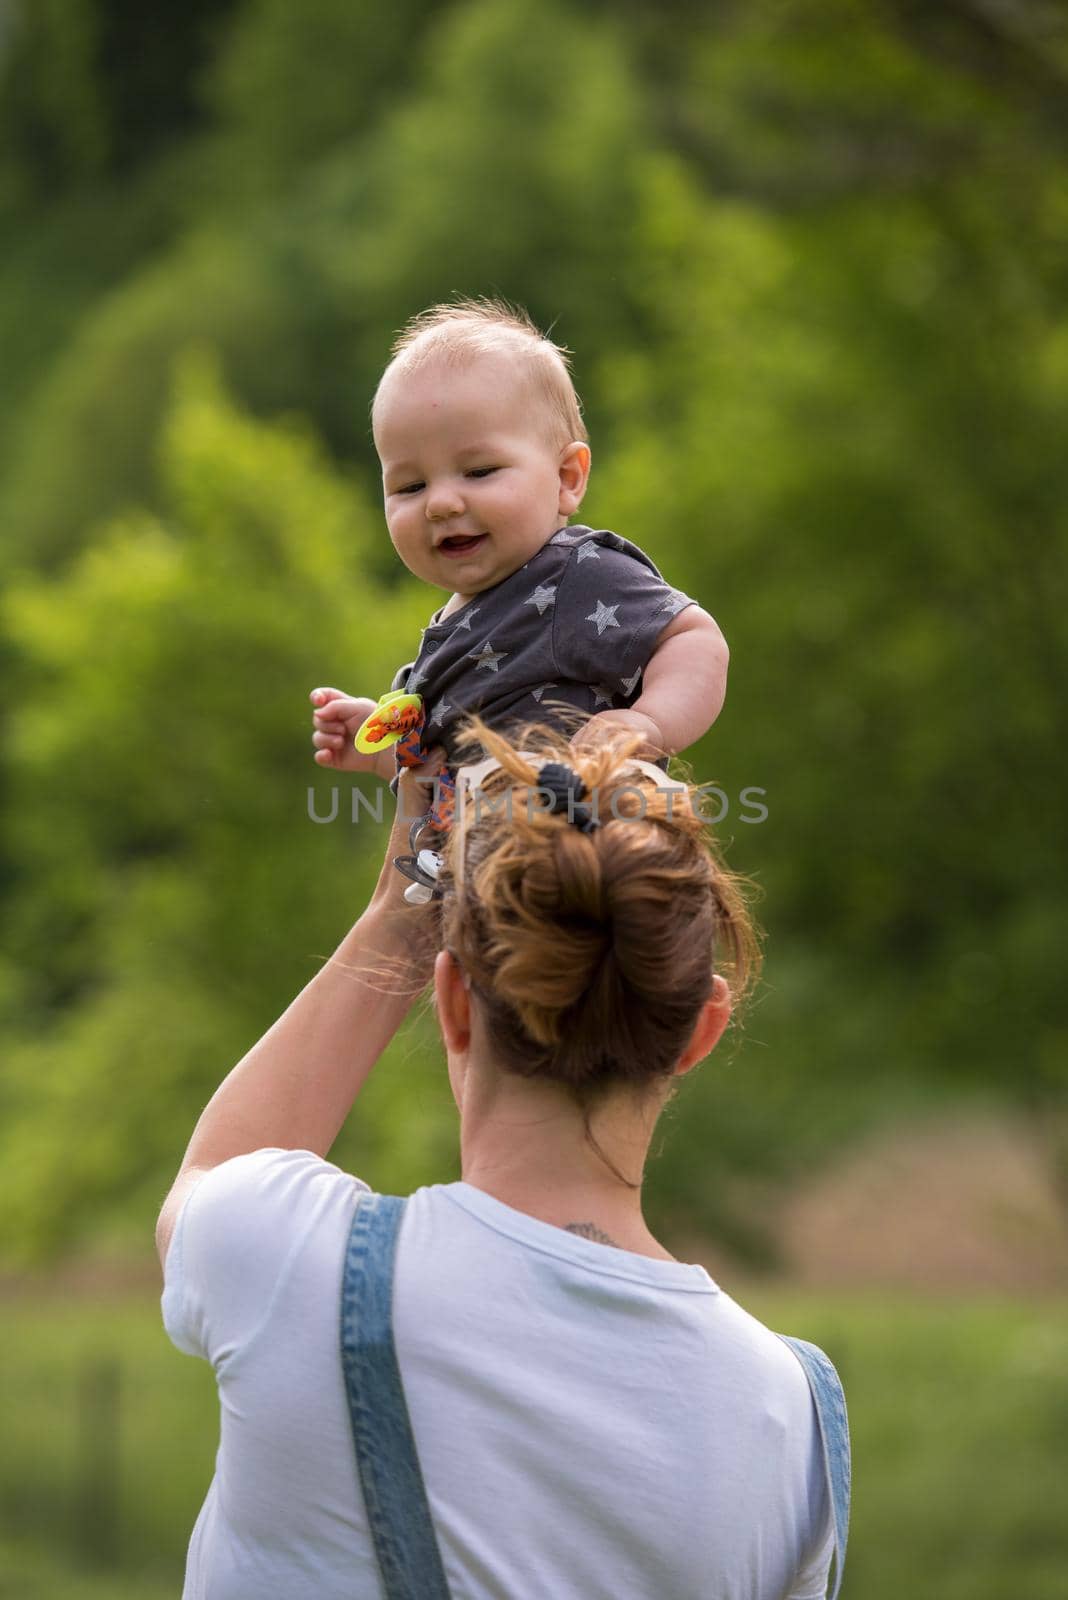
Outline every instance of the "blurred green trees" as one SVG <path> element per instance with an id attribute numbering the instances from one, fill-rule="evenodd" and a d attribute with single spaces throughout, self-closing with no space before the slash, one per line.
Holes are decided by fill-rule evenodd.
<path id="1" fill-rule="evenodd" d="M 25 1253 L 61 1243 L 75 1219 L 148 1218 L 209 1090 L 326 952 L 370 883 L 382 834 L 307 821 L 306 788 L 330 789 L 310 762 L 306 691 L 319 681 L 379 692 L 438 600 L 399 571 L 382 523 L 366 411 L 393 329 L 416 308 L 454 292 L 516 297 L 573 349 L 596 457 L 585 519 L 629 534 L 720 619 L 734 652 L 727 710 L 691 763 L 727 795 L 732 860 L 759 878 L 770 937 L 767 987 L 738 1054 L 708 1061 L 673 1107 L 668 1158 L 652 1172 L 654 1203 L 757 1250 L 738 1182 L 783 1174 L 910 1099 L 977 1091 L 1025 1100 L 1058 1142 L 1067 1104 L 1068 1017 L 1063 1000 L 1066 537 L 1068 31 L 1054 10 L 812 0 L 706 7 L 483 0 L 379 9 L 345 0 L 186 9 L 153 126 L 159 52 L 121 50 L 130 7 L 80 0 L 55 56 L 56 7 L 14 8 L 0 51 L 0 332 L 14 353 L 0 405 L 4 885 L 2 1248 Z M 439 1178 L 452 1129 L 428 1034 L 417 1031 L 407 1066 L 371 1085 L 351 1148 L 384 1187 Z M 746 823 L 738 796 L 764 788 L 767 821 Z"/>
<path id="2" fill-rule="evenodd" d="M 5 618 L 23 687 L 10 722 L 8 836 L 14 864 L 7 923 L 15 956 L 6 971 L 19 1026 L 8 1042 L 2 1229 L 13 1250 L 57 1242 L 76 1220 L 143 1180 L 157 1185 L 196 1101 L 211 1092 L 221 1065 L 269 1021 L 275 999 L 306 980 L 373 886 L 373 854 L 355 848 L 350 806 L 332 804 L 330 778 L 306 762 L 306 687 L 343 667 L 375 683 L 396 638 L 416 628 L 417 608 L 365 578 L 366 550 L 381 534 L 350 489 L 328 467 L 303 424 L 255 425 L 232 409 L 205 358 L 186 361 L 161 442 L 162 515 L 132 511 L 105 527 L 58 579 L 25 578 L 9 588 Z"/>

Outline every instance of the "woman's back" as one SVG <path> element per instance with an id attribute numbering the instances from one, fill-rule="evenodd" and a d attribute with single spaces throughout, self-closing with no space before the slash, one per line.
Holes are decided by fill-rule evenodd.
<path id="1" fill-rule="evenodd" d="M 394 1331 L 402 1377 L 437 1536 L 454 1600 L 782 1600 L 823 1595 L 833 1542 L 816 1418 L 806 1377 L 789 1348 L 717 1288 L 702 1267 L 636 1255 L 591 1242 L 507 1207 L 478 1188 L 456 1182 L 418 1190 L 405 1207 L 394 1281 Z M 239 1156 L 202 1178 L 185 1208 L 168 1257 L 164 1310 L 169 1330 L 183 1349 L 211 1356 L 219 1378 L 223 1420 L 217 1473 L 191 1547 L 185 1600 L 378 1597 L 382 1592 L 356 1471 L 339 1355 L 340 1277 L 348 1230 L 361 1185 L 319 1158 L 297 1150 Z"/>

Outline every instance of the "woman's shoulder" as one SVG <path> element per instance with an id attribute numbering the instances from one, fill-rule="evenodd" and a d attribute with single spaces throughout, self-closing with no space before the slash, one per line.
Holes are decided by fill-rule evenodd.
<path id="1" fill-rule="evenodd" d="M 191 1192 L 186 1209 L 202 1213 L 251 1204 L 265 1208 L 282 1210 L 289 1217 L 300 1203 L 325 1203 L 332 1197 L 367 1190 L 369 1186 L 312 1151 L 300 1149 L 264 1148 L 232 1157 L 206 1172 Z"/>
<path id="2" fill-rule="evenodd" d="M 717 1311 L 722 1333 L 736 1359 L 762 1386 L 767 1394 L 776 1396 L 792 1410 L 807 1417 L 811 1409 L 810 1387 L 804 1366 L 785 1336 L 773 1330 L 726 1291 L 721 1291 Z"/>
<path id="3" fill-rule="evenodd" d="M 297 1255 L 313 1240 L 330 1249 L 328 1240 L 343 1229 L 359 1197 L 369 1186 L 310 1151 L 267 1148 L 236 1156 L 207 1171 L 188 1195 L 178 1217 L 165 1264 L 163 1306 L 165 1324 L 174 1342 L 191 1353 L 207 1355 L 244 1334 Z"/>

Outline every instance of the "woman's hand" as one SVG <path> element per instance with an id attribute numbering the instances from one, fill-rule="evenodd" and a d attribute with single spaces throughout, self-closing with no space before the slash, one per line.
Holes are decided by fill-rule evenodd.
<path id="1" fill-rule="evenodd" d="M 393 864 L 395 856 L 412 854 L 409 843 L 412 821 L 427 814 L 433 801 L 435 780 L 445 765 L 445 751 L 440 745 L 431 749 L 422 765 L 400 769 L 396 811 L 377 885 L 368 908 L 377 915 L 387 914 L 392 925 L 395 916 L 399 924 L 394 930 L 403 936 L 405 923 L 410 934 L 414 924 L 420 924 L 424 908 L 403 900 L 404 892 L 409 882 Z"/>

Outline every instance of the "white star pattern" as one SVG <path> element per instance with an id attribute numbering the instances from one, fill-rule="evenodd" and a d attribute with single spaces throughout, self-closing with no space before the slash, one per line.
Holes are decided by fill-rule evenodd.
<path id="1" fill-rule="evenodd" d="M 523 604 L 536 604 L 539 615 L 543 615 L 546 609 L 554 604 L 556 590 L 555 586 L 538 585 Z"/>
<path id="2" fill-rule="evenodd" d="M 451 704 L 444 696 L 431 708 L 430 715 L 430 721 L 440 726 L 443 720 L 445 712 L 451 708 Z"/>
<path id="3" fill-rule="evenodd" d="M 593 685 L 592 688 L 594 697 L 593 702 L 594 710 L 599 704 L 603 704 L 611 706 L 613 698 L 612 690 L 604 685 Z"/>
<path id="4" fill-rule="evenodd" d="M 585 619 L 593 622 L 597 625 L 598 636 L 602 635 L 606 628 L 610 626 L 619 628 L 620 624 L 616 621 L 615 613 L 618 608 L 619 603 L 607 607 L 602 600 L 598 599 L 596 611 L 587 615 Z"/>
<path id="5" fill-rule="evenodd" d="M 499 661 L 511 653 L 500 651 L 494 651 L 490 640 L 486 640 L 480 652 L 470 652 L 467 658 L 475 660 L 477 669 L 485 668 L 497 673 Z"/>
<path id="6" fill-rule="evenodd" d="M 477 605 L 470 608 L 466 614 L 456 625 L 457 632 L 461 628 L 465 628 L 470 629 L 473 616 L 482 608 Z"/>
<path id="7" fill-rule="evenodd" d="M 595 541 L 589 540 L 578 547 L 577 556 L 577 560 L 580 564 L 584 559 L 600 559 L 599 552 Z"/>
<path id="8" fill-rule="evenodd" d="M 551 682 L 546 682 L 531 690 L 533 697 L 540 703 L 542 697 L 546 690 L 558 687 L 557 683 Z"/>
<path id="9" fill-rule="evenodd" d="M 639 667 L 629 679 L 621 679 L 621 686 L 624 694 L 628 696 L 632 694 L 637 683 L 641 675 L 642 669 Z"/>

